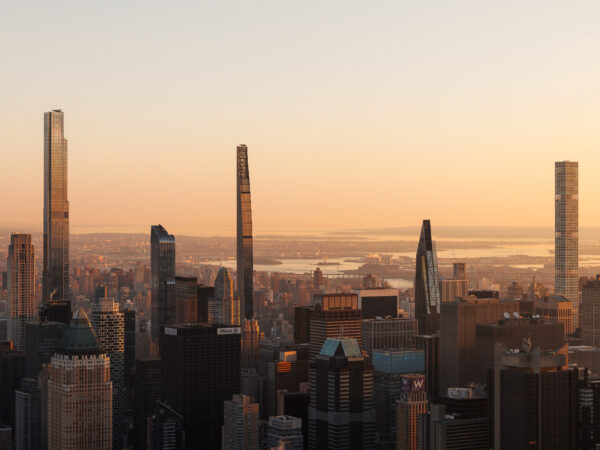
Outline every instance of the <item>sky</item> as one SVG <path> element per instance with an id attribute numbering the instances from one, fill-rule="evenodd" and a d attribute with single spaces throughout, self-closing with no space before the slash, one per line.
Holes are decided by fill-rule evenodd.
<path id="1" fill-rule="evenodd" d="M 263 0 L 233 1 L 42 1 L 0 2 L 0 227 L 42 228 L 43 162 L 43 112 L 60 107 L 65 112 L 65 135 L 69 142 L 69 190 L 72 232 L 113 230 L 146 232 L 151 224 L 161 223 L 171 232 L 195 235 L 235 233 L 235 151 L 237 144 L 248 144 L 255 232 L 418 226 L 425 217 L 438 226 L 553 226 L 554 160 L 577 160 L 580 165 L 580 225 L 599 226 L 600 162 L 600 4 L 596 1 L 401 1 Z"/>

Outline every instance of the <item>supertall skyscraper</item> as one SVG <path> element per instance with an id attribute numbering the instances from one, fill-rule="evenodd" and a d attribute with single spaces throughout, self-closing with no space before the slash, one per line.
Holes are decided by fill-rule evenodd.
<path id="1" fill-rule="evenodd" d="M 416 269 L 414 286 L 415 294 L 415 315 L 419 322 L 419 333 L 424 334 L 428 334 L 435 333 L 439 328 L 439 317 L 441 297 L 439 287 L 439 279 L 437 261 L 437 256 L 431 234 L 431 226 L 429 220 L 423 220 L 422 228 L 416 256 Z"/>
<path id="2" fill-rule="evenodd" d="M 154 343 L 158 345 L 158 341 L 161 331 L 161 327 L 168 323 L 174 322 L 175 314 L 175 237 L 168 233 L 163 226 L 159 224 L 151 227 L 151 298 L 152 312 L 151 316 L 152 336 Z M 156 355 L 155 351 L 151 352 Z"/>
<path id="3" fill-rule="evenodd" d="M 555 163 L 555 292 L 565 297 L 572 303 L 573 319 L 573 328 L 579 328 L 579 302 L 578 279 L 578 162 L 563 161 Z"/>
<path id="4" fill-rule="evenodd" d="M 14 348 L 20 351 L 25 351 L 25 325 L 27 321 L 35 319 L 35 307 L 34 303 L 35 292 L 34 248 L 31 242 L 31 234 L 12 234 L 7 260 L 8 276 L 8 305 L 10 318 L 9 323 L 8 337 L 13 343 Z"/>
<path id="5" fill-rule="evenodd" d="M 62 110 L 55 110 L 44 113 L 44 200 L 43 223 L 43 274 L 42 301 L 47 303 L 50 299 L 59 300 L 69 299 L 69 218 L 67 152 L 67 141 L 64 137 L 64 116 Z"/>
<path id="6" fill-rule="evenodd" d="M 244 144 L 237 147 L 237 280 L 238 294 L 240 298 L 242 316 L 248 319 L 253 318 L 253 250 L 252 221 L 249 172 L 247 148 Z"/>

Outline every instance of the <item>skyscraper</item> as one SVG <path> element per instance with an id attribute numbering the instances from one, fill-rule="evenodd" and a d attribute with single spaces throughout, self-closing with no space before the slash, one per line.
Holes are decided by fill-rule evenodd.
<path id="1" fill-rule="evenodd" d="M 298 450 L 302 450 L 303 448 L 302 420 L 299 418 L 287 415 L 269 417 L 268 430 L 266 441 L 267 449 Z"/>
<path id="2" fill-rule="evenodd" d="M 35 450 L 40 449 L 41 444 L 40 440 L 41 422 L 40 411 L 41 413 L 41 403 L 40 392 L 37 379 L 29 378 L 22 378 L 20 389 L 15 391 L 15 439 L 16 449 L 23 450 Z"/>
<path id="3" fill-rule="evenodd" d="M 163 226 L 159 224 L 151 227 L 151 298 L 152 312 L 151 316 L 152 336 L 154 346 L 158 345 L 161 329 L 166 323 L 173 323 L 175 310 L 174 304 L 175 290 L 175 240 L 174 236 L 168 233 Z M 157 355 L 156 348 L 152 348 L 153 355 Z"/>
<path id="4" fill-rule="evenodd" d="M 258 368 L 258 361 L 259 345 L 264 336 L 264 333 L 260 331 L 259 322 L 255 319 L 247 319 L 242 322 L 241 354 L 242 358 L 241 363 L 241 368 Z"/>
<path id="5" fill-rule="evenodd" d="M 114 448 L 120 449 L 122 445 L 123 427 L 126 405 L 125 376 L 125 331 L 124 314 L 119 311 L 119 305 L 112 299 L 103 298 L 93 303 L 91 307 L 91 323 L 101 349 L 110 359 L 110 378 L 112 382 L 112 394 L 113 444 Z"/>
<path id="6" fill-rule="evenodd" d="M 70 295 L 69 288 L 69 207 L 68 196 L 67 141 L 64 137 L 64 116 L 62 110 L 55 110 L 44 113 L 44 173 L 43 250 L 42 301 L 47 302 L 52 299 L 59 300 L 68 300 Z"/>
<path id="7" fill-rule="evenodd" d="M 309 429 L 308 449 L 366 449 L 375 447 L 375 413 L 373 387 L 373 368 L 365 360 L 355 339 L 332 339 L 328 337 L 310 369 L 310 400 L 308 425 Z"/>
<path id="8" fill-rule="evenodd" d="M 597 279 L 584 283 L 582 289 L 581 319 L 580 322 L 583 344 L 595 347 L 600 347 L 600 275 L 597 275 Z"/>
<path id="9" fill-rule="evenodd" d="M 112 384 L 110 380 L 110 361 L 108 356 L 102 353 L 97 338 L 83 309 L 77 309 L 59 347 L 48 368 L 47 397 L 48 450 L 102 449 L 107 450 L 112 448 Z"/>
<path id="10" fill-rule="evenodd" d="M 253 316 L 253 250 L 252 221 L 250 187 L 247 147 L 244 145 L 237 146 L 237 281 L 238 293 L 241 303 L 242 316 L 250 320 Z"/>
<path id="11" fill-rule="evenodd" d="M 578 163 L 569 161 L 555 162 L 555 292 L 567 298 L 573 304 L 573 328 L 579 328 L 579 299 L 578 276 Z"/>
<path id="12" fill-rule="evenodd" d="M 428 405 L 427 394 L 425 388 L 425 376 L 420 374 L 408 374 L 402 376 L 402 392 L 399 399 L 396 402 L 396 432 L 397 450 L 417 450 L 418 424 L 418 416 L 426 413 Z"/>
<path id="13" fill-rule="evenodd" d="M 233 282 L 226 268 L 221 267 L 217 275 L 215 282 L 214 297 L 210 298 L 208 302 L 208 323 L 240 325 L 240 303 L 239 298 L 234 296 L 233 287 Z"/>
<path id="14" fill-rule="evenodd" d="M 30 234 L 12 234 L 7 258 L 8 280 L 8 295 L 9 319 L 8 339 L 12 341 L 15 349 L 21 351 L 25 351 L 25 325 L 27 321 L 35 319 L 35 276 L 34 251 Z"/>
<path id="15" fill-rule="evenodd" d="M 240 327 L 206 324 L 188 324 L 164 327 L 161 343 L 162 386 L 163 390 L 162 398 L 184 419 L 185 443 L 187 449 L 221 449 L 221 428 L 223 424 L 223 416 L 224 401 L 231 399 L 233 395 L 240 392 Z"/>
<path id="16" fill-rule="evenodd" d="M 424 220 L 422 226 L 421 233 L 416 256 L 416 267 L 414 287 L 415 293 L 415 315 L 419 323 L 419 333 L 424 334 L 428 334 L 435 333 L 439 328 L 439 317 L 441 298 L 440 299 L 439 280 L 436 251 L 431 235 L 431 226 L 429 220 Z"/>
<path id="17" fill-rule="evenodd" d="M 258 431 L 259 433 L 259 404 L 253 401 L 251 396 L 235 394 L 231 400 L 225 400 L 224 406 L 223 443 L 222 450 L 258 450 L 259 446 Z"/>

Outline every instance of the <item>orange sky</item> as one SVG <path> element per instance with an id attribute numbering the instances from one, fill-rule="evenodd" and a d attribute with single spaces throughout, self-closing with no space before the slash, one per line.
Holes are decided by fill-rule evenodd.
<path id="1" fill-rule="evenodd" d="M 600 151 L 600 59 L 600 5 L 596 2 L 443 2 L 378 2 L 374 5 L 363 2 L 286 2 L 272 1 L 181 2 L 167 9 L 161 1 L 141 4 L 61 2 L 0 5 L 0 39 L 4 42 L 1 84 L 0 136 L 2 208 L 0 226 L 22 228 L 42 225 L 42 112 L 62 107 L 69 148 L 71 223 L 73 231 L 115 229 L 146 232 L 150 224 L 160 222 L 174 233 L 233 233 L 235 224 L 235 145 L 245 143 L 249 149 L 255 232 L 268 231 L 417 225 L 426 217 L 435 225 L 553 225 L 554 160 L 571 159 L 580 161 L 580 224 L 586 226 L 600 225 L 599 195 Z"/>

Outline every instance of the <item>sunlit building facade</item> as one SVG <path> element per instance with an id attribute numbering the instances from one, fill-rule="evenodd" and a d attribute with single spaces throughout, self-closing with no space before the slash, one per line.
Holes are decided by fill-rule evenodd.
<path id="1" fill-rule="evenodd" d="M 43 222 L 43 249 L 42 300 L 47 303 L 50 299 L 61 300 L 69 298 L 69 209 L 68 195 L 67 141 L 64 137 L 64 114 L 60 109 L 44 113 L 44 199 Z"/>
<path id="2" fill-rule="evenodd" d="M 416 317 L 419 322 L 419 333 L 424 334 L 435 333 L 439 328 L 439 317 L 441 297 L 436 251 L 431 234 L 431 226 L 429 220 L 424 220 L 422 226 L 421 233 L 416 256 L 416 267 L 414 287 L 415 293 L 415 313 Z"/>
<path id="3" fill-rule="evenodd" d="M 579 297 L 578 274 L 578 162 L 563 161 L 555 163 L 555 293 L 567 298 L 573 305 L 572 313 L 573 327 L 579 328 Z"/>
<path id="4" fill-rule="evenodd" d="M 237 281 L 238 293 L 241 303 L 242 316 L 250 320 L 253 316 L 253 252 L 252 219 L 247 146 L 243 145 L 237 146 Z"/>
<path id="5" fill-rule="evenodd" d="M 12 234 L 7 258 L 8 304 L 9 311 L 8 334 L 8 340 L 12 341 L 14 349 L 25 352 L 25 323 L 35 318 L 35 279 L 34 248 L 31 242 L 31 234 Z"/>

